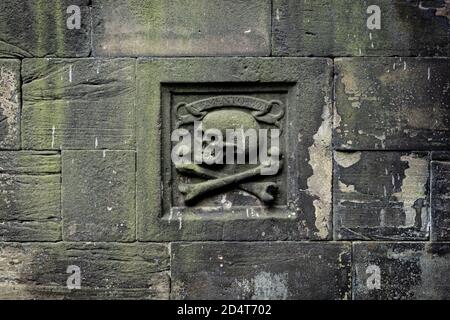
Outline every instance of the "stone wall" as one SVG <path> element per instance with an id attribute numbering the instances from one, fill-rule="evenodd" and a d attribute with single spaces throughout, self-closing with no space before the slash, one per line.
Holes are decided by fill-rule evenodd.
<path id="1" fill-rule="evenodd" d="M 446 0 L 90 0 L 1 0 L 0 5 L 0 298 L 272 299 L 450 299 L 450 241 L 450 1 Z M 170 133 L 176 126 L 178 106 L 191 105 L 201 99 L 226 107 L 234 103 L 275 101 L 284 108 L 276 123 L 282 130 L 283 167 L 278 175 L 261 181 L 279 189 L 275 203 L 268 205 L 248 192 L 248 184 L 208 194 L 200 203 L 184 204 L 183 183 L 195 181 L 180 174 L 170 160 Z"/>

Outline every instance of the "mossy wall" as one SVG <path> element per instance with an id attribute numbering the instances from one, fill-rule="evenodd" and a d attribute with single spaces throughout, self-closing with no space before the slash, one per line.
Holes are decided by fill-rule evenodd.
<path id="1" fill-rule="evenodd" d="M 0 5 L 0 298 L 128 299 L 450 299 L 450 39 L 450 2 L 446 0 L 100 0 L 1 0 Z M 279 207 L 273 208 L 255 199 L 244 201 L 249 195 L 242 190 L 217 193 L 209 201 L 181 208 L 182 197 L 170 189 L 186 181 L 173 174 L 167 137 L 174 125 L 170 111 L 174 100 L 186 99 L 190 101 L 221 95 L 244 95 L 283 102 L 286 111 L 282 121 L 285 153 L 282 174 L 270 182 L 282 183 Z M 369 5 L 380 7 L 380 28 L 368 28 Z M 79 9 L 80 28 L 69 28 L 67 21 L 79 12 L 67 11 L 69 5 Z M 71 287 L 71 277 L 80 275 L 81 287 Z"/>

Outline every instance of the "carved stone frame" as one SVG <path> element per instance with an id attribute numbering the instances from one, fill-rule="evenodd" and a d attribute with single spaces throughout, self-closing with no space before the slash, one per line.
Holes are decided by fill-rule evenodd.
<path id="1" fill-rule="evenodd" d="M 139 59 L 137 63 L 137 110 L 136 114 L 137 156 L 137 223 L 138 241 L 245 240 L 249 241 L 278 240 L 327 239 L 331 236 L 331 207 L 323 209 L 327 201 L 331 203 L 331 136 L 321 137 L 322 145 L 314 137 L 321 132 L 331 132 L 331 91 L 332 71 L 331 64 L 328 59 L 283 58 L 185 58 L 169 59 L 155 58 L 153 59 Z M 287 205 L 268 211 L 263 208 L 251 215 L 241 213 L 233 215 L 227 214 L 215 214 L 199 217 L 194 211 L 180 215 L 162 211 L 162 181 L 161 124 L 168 125 L 162 119 L 164 114 L 161 110 L 165 87 L 180 84 L 191 84 L 196 85 L 221 84 L 243 84 L 281 87 L 286 88 L 286 106 L 287 140 L 284 167 L 287 172 Z M 318 191 L 316 185 L 311 187 L 310 178 L 321 177 L 326 192 Z M 329 162 L 319 163 L 310 162 L 317 160 L 317 153 L 322 153 L 330 153 Z M 330 174 L 321 174 L 316 170 L 322 170 Z"/>

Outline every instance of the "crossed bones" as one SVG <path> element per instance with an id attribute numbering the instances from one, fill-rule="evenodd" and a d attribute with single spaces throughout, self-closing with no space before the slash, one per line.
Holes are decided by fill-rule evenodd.
<path id="1" fill-rule="evenodd" d="M 278 190 L 277 184 L 272 182 L 253 182 L 241 183 L 244 181 L 257 176 L 261 176 L 261 170 L 271 166 L 271 161 L 278 161 L 278 168 L 280 168 L 281 162 L 277 160 L 270 160 L 256 167 L 236 174 L 228 175 L 208 169 L 202 167 L 196 164 L 177 164 L 176 169 L 183 174 L 192 175 L 203 178 L 210 179 L 204 182 L 193 184 L 179 184 L 179 191 L 185 195 L 185 202 L 188 203 L 196 200 L 203 195 L 212 191 L 226 187 L 233 184 L 237 184 L 240 189 L 250 193 L 257 197 L 262 201 L 266 203 L 269 203 L 273 201 Z"/>

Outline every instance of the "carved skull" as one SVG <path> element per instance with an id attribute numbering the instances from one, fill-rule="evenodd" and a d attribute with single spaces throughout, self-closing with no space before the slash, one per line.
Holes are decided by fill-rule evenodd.
<path id="1" fill-rule="evenodd" d="M 244 133 L 249 129 L 253 129 L 258 134 L 260 127 L 257 121 L 252 115 L 246 112 L 235 109 L 226 109 L 224 110 L 218 110 L 209 112 L 203 119 L 202 122 L 203 131 L 205 132 L 210 129 L 214 129 L 218 130 L 222 133 L 223 141 L 223 146 L 228 147 L 233 147 L 236 151 L 239 146 L 236 140 L 227 141 L 226 129 L 231 129 L 233 130 L 242 129 Z M 245 150 L 241 150 L 245 153 L 246 157 L 250 151 L 258 148 L 257 144 L 249 143 L 250 141 L 244 137 L 245 141 L 244 140 Z"/>

